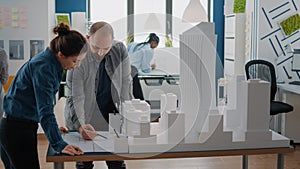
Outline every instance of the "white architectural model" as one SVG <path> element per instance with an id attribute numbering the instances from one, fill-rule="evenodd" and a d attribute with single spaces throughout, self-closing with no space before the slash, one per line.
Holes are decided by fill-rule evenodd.
<path id="1" fill-rule="evenodd" d="M 141 145 L 148 144 L 156 144 L 156 136 L 154 135 L 150 135 L 150 106 L 147 102 L 139 100 L 140 99 L 134 99 L 131 101 L 125 101 L 122 105 L 121 114 L 123 117 L 122 135 L 128 136 L 129 142 L 129 144 L 137 144 Z"/>
<path id="2" fill-rule="evenodd" d="M 197 136 L 199 132 L 202 128 L 210 110 L 216 108 L 215 75 L 216 75 L 216 36 L 214 32 L 214 23 L 206 23 L 202 22 L 188 30 L 180 35 L 180 82 L 182 99 L 181 104 L 181 111 L 186 113 L 185 125 L 186 141 L 192 143 L 198 138 Z"/>
<path id="3" fill-rule="evenodd" d="M 181 142 L 184 142 L 185 134 L 185 114 L 178 111 L 177 110 L 177 97 L 175 94 L 171 93 L 166 93 L 168 94 L 163 94 L 162 93 L 160 102 L 161 108 L 160 113 L 159 128 L 158 140 L 157 140 L 159 144 L 169 144 L 167 143 L 177 144 Z"/>
<path id="4" fill-rule="evenodd" d="M 158 143 L 161 144 L 166 144 L 170 143 L 173 144 L 184 143 L 185 134 L 185 130 L 184 126 L 185 122 L 185 114 L 175 110 L 173 111 L 167 111 L 163 113 L 159 121 L 160 133 L 159 131 L 158 138 Z"/>
<path id="5" fill-rule="evenodd" d="M 238 76 L 229 83 L 228 90 L 229 90 L 228 95 L 229 99 L 228 104 L 228 109 L 224 113 L 225 119 L 225 123 L 224 128 L 229 131 L 233 131 L 233 141 L 241 141 L 262 139 L 271 140 L 272 136 L 272 132 L 269 130 L 270 94 L 270 83 L 263 81 L 257 80 L 253 80 L 245 81 L 245 76 Z M 234 100 L 230 100 L 230 98 L 235 98 Z M 232 102 L 236 101 L 236 103 Z"/>
<path id="6" fill-rule="evenodd" d="M 162 105 L 161 116 L 158 127 L 158 144 L 145 146 L 129 145 L 129 153 L 140 152 L 149 152 L 178 151 L 183 150 L 187 151 L 204 150 L 232 149 L 247 148 L 280 147 L 285 147 L 289 146 L 289 139 L 269 130 L 269 109 L 270 105 L 269 92 L 270 87 L 268 83 L 256 80 L 246 81 L 242 81 L 245 77 L 236 77 L 237 80 L 230 83 L 229 86 L 233 86 L 229 91 L 228 101 L 230 106 L 228 112 L 225 113 L 225 119 L 223 122 L 223 112 L 218 111 L 216 105 L 215 83 L 216 53 L 215 51 L 216 37 L 213 24 L 209 23 L 201 23 L 193 28 L 183 33 L 180 37 L 180 56 L 181 60 L 180 67 L 180 79 L 182 99 L 180 112 L 170 111 L 164 109 L 169 104 L 165 100 L 167 96 L 162 96 L 162 101 L 166 106 Z M 181 130 L 185 129 L 184 138 L 180 139 L 176 135 L 182 135 Z M 172 127 L 172 123 L 175 124 L 177 132 Z M 182 121 L 185 117 L 185 123 Z"/>
<path id="7" fill-rule="evenodd" d="M 150 123 L 150 106 L 147 102 L 139 100 L 140 99 L 134 99 L 131 101 L 126 101 L 122 104 L 121 115 L 123 116 L 123 120 L 122 133 L 127 136 L 138 136 L 142 135 L 141 130 L 143 130 L 143 126 L 147 128 L 147 125 L 144 124 Z"/>
<path id="8" fill-rule="evenodd" d="M 205 34 L 200 33 L 196 30 L 189 30 L 187 34 L 182 35 L 181 48 L 180 54 L 183 61 L 180 68 L 181 74 L 180 80 L 182 95 L 181 109 L 177 111 L 177 99 L 176 95 L 170 93 L 161 96 L 161 117 L 158 123 L 150 123 L 150 107 L 147 102 L 135 99 L 130 101 L 125 101 L 121 107 L 120 115 L 110 114 L 110 132 L 114 131 L 113 129 L 121 128 L 119 135 L 114 137 L 114 152 L 131 153 L 144 153 L 174 151 L 229 150 L 227 149 L 258 148 L 289 147 L 289 139 L 274 132 L 269 130 L 270 94 L 270 84 L 266 82 L 258 80 L 253 80 L 245 81 L 243 76 L 238 76 L 228 84 L 228 104 L 227 111 L 223 112 L 218 110 L 216 106 L 215 81 L 215 53 L 206 48 L 207 52 L 202 51 L 207 45 L 215 41 L 213 25 L 206 23 L 197 25 L 198 29 L 205 29 Z M 194 44 L 202 45 L 202 49 L 198 50 L 196 46 L 192 46 L 195 50 L 191 49 L 189 44 Z"/>
<path id="9" fill-rule="evenodd" d="M 176 111 L 177 109 L 177 96 L 175 94 L 171 93 L 166 93 L 168 94 L 162 94 L 160 100 L 160 105 L 161 113 L 167 111 Z"/>
<path id="10" fill-rule="evenodd" d="M 183 113 L 178 111 L 167 111 L 163 112 L 158 125 L 152 125 L 152 128 L 156 128 L 157 134 L 157 144 L 129 144 L 129 153 L 155 152 L 174 151 L 221 150 L 228 149 L 251 148 L 278 147 L 285 147 L 289 146 L 289 139 L 274 132 L 269 129 L 269 114 L 270 110 L 269 91 L 270 85 L 268 82 L 257 80 L 252 80 L 244 81 L 244 77 L 238 76 L 236 81 L 231 81 L 229 84 L 229 98 L 232 98 L 231 94 L 237 95 L 235 100 L 229 100 L 229 105 L 236 105 L 236 108 L 231 108 L 224 112 L 224 114 L 217 109 L 210 110 L 208 115 L 204 122 L 202 129 L 194 136 L 195 140 L 186 142 L 185 138 L 186 134 L 184 129 L 185 123 L 185 115 L 190 112 Z M 237 101 L 237 103 L 232 104 L 232 101 Z M 163 100 L 168 97 L 162 96 Z M 230 88 L 233 86 L 237 88 Z M 225 119 L 223 120 L 224 115 L 225 115 Z"/>

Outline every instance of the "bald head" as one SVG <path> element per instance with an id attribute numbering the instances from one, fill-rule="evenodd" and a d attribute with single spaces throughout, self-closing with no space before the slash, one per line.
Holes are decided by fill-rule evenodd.
<path id="1" fill-rule="evenodd" d="M 88 33 L 90 37 L 91 36 L 93 35 L 97 32 L 101 32 L 102 35 L 110 35 L 112 38 L 113 40 L 114 35 L 112 26 L 109 24 L 105 22 L 101 21 L 99 22 L 95 22 L 90 28 Z"/>

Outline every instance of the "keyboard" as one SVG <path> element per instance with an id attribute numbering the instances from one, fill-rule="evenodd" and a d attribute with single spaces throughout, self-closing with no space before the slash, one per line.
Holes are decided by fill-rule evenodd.
<path id="1" fill-rule="evenodd" d="M 289 82 L 289 84 L 296 85 L 300 85 L 300 81 L 293 81 Z"/>

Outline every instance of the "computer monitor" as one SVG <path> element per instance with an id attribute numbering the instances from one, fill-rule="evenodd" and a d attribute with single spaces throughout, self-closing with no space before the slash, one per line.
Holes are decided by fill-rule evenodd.
<path id="1" fill-rule="evenodd" d="M 292 71 L 300 71 L 300 49 L 294 49 L 292 63 Z"/>

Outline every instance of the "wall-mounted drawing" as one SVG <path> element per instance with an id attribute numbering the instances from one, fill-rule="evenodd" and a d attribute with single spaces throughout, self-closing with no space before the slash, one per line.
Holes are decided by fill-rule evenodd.
<path id="1" fill-rule="evenodd" d="M 0 48 L 4 48 L 4 40 L 0 40 Z"/>
<path id="2" fill-rule="evenodd" d="M 300 29 L 300 17 L 298 13 L 296 14 L 291 16 L 284 20 L 280 22 L 280 26 L 281 26 L 286 36 L 289 36 L 290 35 L 299 29 Z"/>
<path id="3" fill-rule="evenodd" d="M 56 24 L 58 24 L 62 22 L 70 26 L 71 25 L 70 22 L 70 17 L 68 13 L 57 13 L 55 14 Z"/>
<path id="4" fill-rule="evenodd" d="M 44 49 L 44 40 L 30 40 L 30 58 L 34 57 L 35 55 L 43 51 Z"/>
<path id="5" fill-rule="evenodd" d="M 24 44 L 23 40 L 9 40 L 9 58 L 12 60 L 23 60 L 24 58 Z"/>

